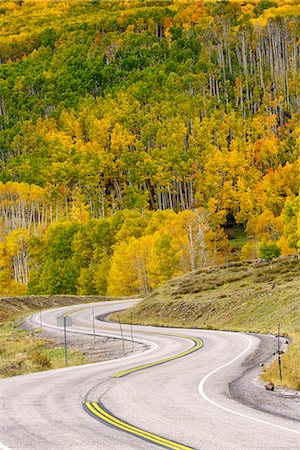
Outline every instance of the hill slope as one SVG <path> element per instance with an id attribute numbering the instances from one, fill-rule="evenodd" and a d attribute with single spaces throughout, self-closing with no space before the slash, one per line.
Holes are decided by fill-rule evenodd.
<path id="1" fill-rule="evenodd" d="M 271 266 L 265 263 L 251 262 L 229 264 L 214 268 L 208 268 L 184 275 L 167 283 L 155 291 L 133 309 L 123 314 L 122 319 L 129 321 L 132 315 L 134 322 L 150 325 L 189 327 L 268 333 L 275 333 L 280 322 L 282 334 L 291 336 L 292 344 L 288 353 L 283 356 L 284 385 L 300 389 L 300 372 L 299 367 L 300 341 L 299 337 L 300 333 L 299 314 L 300 261 L 295 258 L 281 258 Z M 275 366 L 268 371 L 267 376 L 277 382 L 278 375 Z"/>

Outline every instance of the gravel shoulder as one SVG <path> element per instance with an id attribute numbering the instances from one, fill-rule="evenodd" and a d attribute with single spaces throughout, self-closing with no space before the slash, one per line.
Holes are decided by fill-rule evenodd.
<path id="1" fill-rule="evenodd" d="M 96 338 L 92 335 L 81 334 L 68 331 L 67 334 L 67 344 L 69 349 L 75 349 L 84 353 L 87 359 L 87 363 L 99 362 L 119 358 L 124 356 L 122 340 L 118 338 L 101 336 L 96 336 Z M 49 346 L 56 347 L 64 347 L 64 334 L 62 330 L 45 329 L 36 333 L 35 337 L 39 337 L 50 340 Z M 140 353 L 148 348 L 148 346 L 138 342 L 134 342 L 124 339 L 124 347 L 126 356 L 136 353 Z M 31 330 L 35 327 L 29 322 L 25 322 L 22 326 L 23 329 Z"/>
<path id="2" fill-rule="evenodd" d="M 256 351 L 245 360 L 243 365 L 245 368 L 243 375 L 229 384 L 229 391 L 232 398 L 246 405 L 261 411 L 269 413 L 285 418 L 300 421 L 300 395 L 298 391 L 275 387 L 275 391 L 269 391 L 265 389 L 264 384 L 260 379 L 261 370 L 262 370 L 261 364 L 265 365 L 270 363 L 275 356 L 269 357 L 277 351 L 277 341 L 273 335 L 263 335 L 255 334 L 260 340 L 260 344 Z M 282 342 L 283 349 L 285 338 Z"/>

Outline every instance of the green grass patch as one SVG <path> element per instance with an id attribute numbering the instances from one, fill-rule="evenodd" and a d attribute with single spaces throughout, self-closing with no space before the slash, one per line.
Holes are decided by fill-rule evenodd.
<path id="1" fill-rule="evenodd" d="M 243 226 L 236 225 L 231 228 L 230 229 L 229 236 L 229 240 L 232 247 L 238 249 L 240 248 L 246 243 L 247 239 L 247 235 L 245 230 Z"/>

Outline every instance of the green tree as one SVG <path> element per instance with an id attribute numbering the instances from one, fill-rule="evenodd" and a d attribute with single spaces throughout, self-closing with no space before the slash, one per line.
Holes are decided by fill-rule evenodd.
<path id="1" fill-rule="evenodd" d="M 262 242 L 259 246 L 259 256 L 263 259 L 271 263 L 274 258 L 278 258 L 280 256 L 281 252 L 280 248 L 278 247 L 276 243 L 272 242 Z"/>
<path id="2" fill-rule="evenodd" d="M 74 260 L 72 250 L 72 241 L 74 236 L 78 229 L 79 225 L 74 222 L 58 222 L 50 227 L 47 232 L 45 238 L 45 251 L 43 261 L 38 270 L 32 273 L 29 281 L 28 288 L 28 293 L 59 294 L 76 294 L 77 279 L 79 275 L 78 266 Z"/>

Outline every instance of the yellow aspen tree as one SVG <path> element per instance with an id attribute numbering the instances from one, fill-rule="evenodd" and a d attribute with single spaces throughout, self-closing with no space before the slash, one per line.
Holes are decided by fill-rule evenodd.
<path id="1" fill-rule="evenodd" d="M 149 292 L 149 286 L 147 268 L 149 258 L 150 248 L 152 244 L 152 236 L 148 235 L 149 236 L 142 236 L 140 239 L 132 238 L 127 242 L 123 241 L 115 248 L 108 277 L 108 286 L 107 291 L 109 295 L 132 295 Z"/>
<path id="2" fill-rule="evenodd" d="M 295 249 L 300 259 L 300 195 L 299 195 L 293 199 L 288 199 L 285 204 L 282 214 L 282 217 L 284 225 L 284 234 L 287 240 L 288 244 L 291 248 L 295 248 Z"/>
<path id="3" fill-rule="evenodd" d="M 147 266 L 147 270 L 150 287 L 155 288 L 172 278 L 182 274 L 182 271 L 180 266 L 181 252 L 180 247 L 168 232 L 163 232 L 162 234 L 158 233 L 155 234 L 153 245 L 150 252 L 150 260 Z"/>

